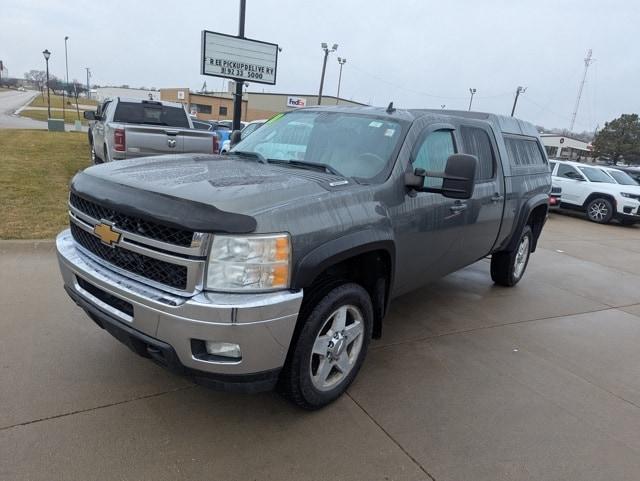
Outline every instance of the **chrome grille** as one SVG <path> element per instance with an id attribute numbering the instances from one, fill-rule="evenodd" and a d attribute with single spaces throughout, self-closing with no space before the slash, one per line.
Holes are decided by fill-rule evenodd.
<path id="1" fill-rule="evenodd" d="M 167 262 L 124 249 L 118 246 L 111 247 L 104 244 L 96 237 L 72 222 L 70 225 L 72 236 L 77 243 L 95 255 L 119 268 L 175 289 L 183 290 L 187 289 L 187 267 Z"/>

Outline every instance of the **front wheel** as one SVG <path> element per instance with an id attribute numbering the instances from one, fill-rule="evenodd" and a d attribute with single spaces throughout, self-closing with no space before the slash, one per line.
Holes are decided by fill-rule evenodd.
<path id="1" fill-rule="evenodd" d="M 593 222 L 604 224 L 608 223 L 612 218 L 614 213 L 612 203 L 608 199 L 604 198 L 594 198 L 587 206 L 587 215 L 589 219 Z"/>
<path id="2" fill-rule="evenodd" d="M 283 395 L 299 406 L 311 410 L 325 406 L 339 397 L 349 386 L 357 374 L 364 360 L 371 337 L 373 324 L 373 309 L 370 297 L 365 289 L 354 283 L 347 283 L 334 288 L 323 297 L 305 318 L 298 321 L 304 323 L 296 342 L 291 348 L 293 350 L 281 374 L 280 383 L 280 390 Z"/>
<path id="3" fill-rule="evenodd" d="M 496 284 L 508 287 L 511 287 L 517 284 L 523 276 L 529 261 L 533 238 L 531 227 L 527 224 L 523 230 L 516 248 L 511 251 L 506 251 L 494 253 L 491 258 L 491 275 L 492 279 Z"/>

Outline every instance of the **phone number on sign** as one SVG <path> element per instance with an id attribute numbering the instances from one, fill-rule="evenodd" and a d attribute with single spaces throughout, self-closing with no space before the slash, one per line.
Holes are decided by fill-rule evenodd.
<path id="1" fill-rule="evenodd" d="M 252 79 L 263 79 L 263 73 L 254 72 L 231 68 L 221 67 L 221 74 L 230 76 L 235 77 L 244 77 Z"/>

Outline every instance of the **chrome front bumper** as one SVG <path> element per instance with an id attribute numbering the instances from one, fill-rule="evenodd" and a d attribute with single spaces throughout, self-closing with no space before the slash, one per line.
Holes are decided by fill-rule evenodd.
<path id="1" fill-rule="evenodd" d="M 262 294 L 233 294 L 202 292 L 190 297 L 177 296 L 147 285 L 117 273 L 92 259 L 78 249 L 68 229 L 59 234 L 56 240 L 58 259 L 65 287 L 73 299 L 94 317 L 96 312 L 108 317 L 130 332 L 138 333 L 170 346 L 183 366 L 190 370 L 216 374 L 235 376 L 278 370 L 284 364 L 302 300 L 302 291 L 286 291 Z M 206 360 L 198 359 L 191 340 L 232 342 L 240 345 L 242 355 L 240 360 Z M 78 278 L 101 291 L 130 303 L 133 307 L 132 316 L 113 306 L 118 303 L 106 303 L 79 285 Z"/>

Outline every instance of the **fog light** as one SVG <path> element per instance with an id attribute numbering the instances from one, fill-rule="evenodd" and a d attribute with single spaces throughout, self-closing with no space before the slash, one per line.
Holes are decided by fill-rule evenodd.
<path id="1" fill-rule="evenodd" d="M 215 341 L 205 341 L 205 347 L 208 354 L 216 356 L 220 356 L 239 359 L 241 358 L 241 350 L 239 345 L 234 343 L 223 342 Z"/>

